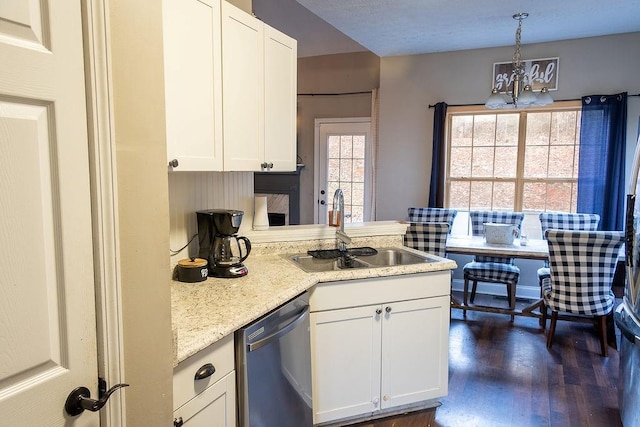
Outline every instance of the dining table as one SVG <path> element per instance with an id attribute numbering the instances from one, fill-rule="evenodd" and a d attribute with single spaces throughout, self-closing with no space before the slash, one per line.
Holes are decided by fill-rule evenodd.
<path id="1" fill-rule="evenodd" d="M 503 244 L 487 243 L 483 236 L 461 236 L 457 235 L 447 237 L 446 248 L 447 254 L 481 255 L 510 258 L 515 258 L 539 260 L 548 260 L 549 252 L 547 241 L 542 239 L 529 239 L 523 240 L 516 238 L 512 244 Z M 541 298 L 534 301 L 522 309 L 514 309 L 474 304 L 464 304 L 452 295 L 451 298 L 451 307 L 467 310 L 489 312 L 540 318 L 542 317 L 540 310 L 543 303 Z"/>
<path id="2" fill-rule="evenodd" d="M 549 256 L 548 244 L 546 240 L 540 239 L 527 239 L 523 241 L 515 238 L 512 244 L 502 244 L 486 243 L 484 236 L 476 236 L 456 235 L 447 237 L 446 246 L 446 253 L 451 254 L 480 255 L 538 260 L 547 260 Z M 487 312 L 538 318 L 542 328 L 542 313 L 543 301 L 542 296 L 520 309 L 514 309 L 475 304 L 464 304 L 451 294 L 451 307 L 465 310 Z M 607 318 L 607 333 L 610 346 L 617 349 L 617 345 L 612 311 Z M 625 249 L 624 245 L 620 248 L 617 269 L 621 270 L 620 274 L 624 277 L 624 269 Z"/>

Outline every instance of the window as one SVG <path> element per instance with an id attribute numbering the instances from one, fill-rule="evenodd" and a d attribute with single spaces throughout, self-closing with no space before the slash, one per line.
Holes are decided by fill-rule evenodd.
<path id="1" fill-rule="evenodd" d="M 328 181 L 329 195 L 333 195 L 338 188 L 343 189 L 345 208 L 345 223 L 358 222 L 364 222 L 365 162 L 365 134 L 360 135 L 331 135 L 328 139 Z"/>
<path id="2" fill-rule="evenodd" d="M 535 213 L 543 211 L 555 211 L 576 212 L 576 206 L 580 124 L 581 111 L 580 102 L 558 102 L 552 108 L 502 111 L 498 112 L 462 107 L 450 107 L 448 113 L 448 158 L 446 176 L 445 205 L 461 211 L 478 210 L 508 210 Z"/>

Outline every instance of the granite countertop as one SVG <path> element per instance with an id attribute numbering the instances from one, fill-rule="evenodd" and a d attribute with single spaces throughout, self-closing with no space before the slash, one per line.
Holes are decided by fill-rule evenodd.
<path id="1" fill-rule="evenodd" d="M 440 262 L 378 268 L 353 269 L 315 273 L 306 273 L 287 258 L 290 255 L 307 252 L 304 248 L 282 245 L 277 248 L 252 249 L 252 253 L 245 262 L 250 274 L 244 277 L 232 279 L 208 278 L 205 282 L 191 283 L 171 282 L 172 324 L 174 335 L 174 366 L 194 354 L 302 293 L 316 284 L 322 282 L 390 276 L 443 270 L 457 268 L 454 261 L 444 258 Z M 402 245 L 401 239 L 390 241 L 377 241 L 378 247 L 387 246 L 399 246 L 406 250 L 415 251 Z"/>

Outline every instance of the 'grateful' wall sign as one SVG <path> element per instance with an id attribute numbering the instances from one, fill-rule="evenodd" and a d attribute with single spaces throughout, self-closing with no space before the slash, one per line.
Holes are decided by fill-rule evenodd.
<path id="1" fill-rule="evenodd" d="M 525 75 L 525 84 L 531 85 L 534 91 L 538 91 L 545 87 L 549 90 L 557 90 L 558 74 L 558 67 L 559 57 L 549 58 L 529 60 L 523 60 Z M 493 72 L 493 87 L 502 93 L 511 92 L 514 78 L 515 76 L 512 62 L 502 62 L 500 63 L 494 63 Z"/>

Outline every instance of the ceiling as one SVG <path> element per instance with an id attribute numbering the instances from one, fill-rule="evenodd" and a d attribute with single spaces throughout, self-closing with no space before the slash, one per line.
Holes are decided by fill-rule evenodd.
<path id="1" fill-rule="evenodd" d="M 528 12 L 530 16 L 523 22 L 522 37 L 523 44 L 589 37 L 640 31 L 640 2 L 636 0 L 539 0 L 535 1 L 517 0 L 507 1 L 501 0 L 310 0 L 253 0 L 254 13 L 265 22 L 297 39 L 300 57 L 370 50 L 378 56 L 394 56 L 513 45 L 517 23 L 511 16 L 518 12 Z"/>

